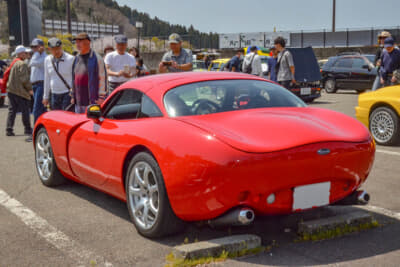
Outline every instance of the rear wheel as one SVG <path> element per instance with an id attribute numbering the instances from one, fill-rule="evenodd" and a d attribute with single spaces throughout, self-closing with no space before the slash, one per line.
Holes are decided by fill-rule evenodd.
<path id="1" fill-rule="evenodd" d="M 334 79 L 328 79 L 325 83 L 325 91 L 328 93 L 335 93 L 337 89 L 336 87 L 336 83 Z"/>
<path id="2" fill-rule="evenodd" d="M 131 161 L 127 170 L 126 185 L 127 205 L 130 216 L 138 232 L 144 236 L 149 237 L 159 237 L 174 233 L 182 229 L 184 224 L 174 213 L 171 208 L 160 168 L 154 158 L 149 154 L 145 152 L 140 152 Z"/>
<path id="3" fill-rule="evenodd" d="M 395 112 L 391 109 L 387 107 L 379 107 L 374 110 L 370 116 L 369 125 L 369 129 L 377 143 L 381 145 L 393 145 L 398 143 L 400 138 L 399 118 Z"/>
<path id="4" fill-rule="evenodd" d="M 49 137 L 45 128 L 41 128 L 36 135 L 35 142 L 35 156 L 36 168 L 40 179 L 43 184 L 47 186 L 54 186 L 59 185 L 65 182 L 65 178 L 61 174 L 58 169 L 55 161 Z"/>

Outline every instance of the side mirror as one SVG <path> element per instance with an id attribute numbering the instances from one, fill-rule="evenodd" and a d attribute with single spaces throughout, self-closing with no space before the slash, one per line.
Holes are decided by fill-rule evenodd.
<path id="1" fill-rule="evenodd" d="M 86 114 L 88 118 L 93 119 L 99 119 L 102 115 L 101 109 L 99 104 L 94 104 L 87 107 L 87 109 Z"/>

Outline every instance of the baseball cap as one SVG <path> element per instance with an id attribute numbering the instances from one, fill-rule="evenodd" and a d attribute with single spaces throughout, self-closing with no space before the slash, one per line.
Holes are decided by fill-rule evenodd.
<path id="1" fill-rule="evenodd" d="M 169 37 L 169 44 L 174 43 L 178 43 L 182 42 L 182 39 L 180 35 L 176 33 L 172 33 Z"/>
<path id="2" fill-rule="evenodd" d="M 62 45 L 62 41 L 60 39 L 56 38 L 52 38 L 48 40 L 48 47 L 51 48 L 60 47 Z"/>
<path id="3" fill-rule="evenodd" d="M 383 31 L 377 36 L 380 38 L 384 38 L 391 37 L 391 34 L 387 31 Z"/>
<path id="4" fill-rule="evenodd" d="M 122 35 L 116 35 L 114 38 L 116 43 L 119 44 L 123 43 L 127 43 L 127 38 L 126 36 L 121 34 Z"/>
<path id="5" fill-rule="evenodd" d="M 84 40 L 86 39 L 90 41 L 91 40 L 89 36 L 86 32 L 82 32 L 78 34 L 72 39 L 75 40 Z"/>
<path id="6" fill-rule="evenodd" d="M 384 42 L 384 47 L 393 47 L 394 45 L 394 39 L 391 37 L 389 37 L 385 39 Z"/>
<path id="7" fill-rule="evenodd" d="M 17 55 L 20 53 L 24 53 L 26 52 L 26 48 L 24 46 L 20 45 L 16 47 L 16 48 L 14 52 L 16 56 Z"/>
<path id="8" fill-rule="evenodd" d="M 33 39 L 30 46 L 32 47 L 39 46 L 44 46 L 44 42 L 40 39 L 38 38 L 34 38 L 36 39 Z"/>

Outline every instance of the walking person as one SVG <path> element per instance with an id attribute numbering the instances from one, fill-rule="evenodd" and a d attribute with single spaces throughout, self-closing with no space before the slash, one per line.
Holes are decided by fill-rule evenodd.
<path id="1" fill-rule="evenodd" d="M 240 67 L 241 61 L 240 63 L 242 56 L 242 50 L 237 50 L 235 56 L 233 56 L 230 60 L 228 64 L 229 66 L 229 71 L 234 72 L 241 72 Z"/>
<path id="2" fill-rule="evenodd" d="M 250 53 L 246 55 L 243 62 L 242 70 L 245 74 L 246 73 L 262 77 L 263 75 L 261 64 L 261 58 L 258 54 L 258 50 L 256 46 L 252 46 L 250 49 Z"/>
<path id="3" fill-rule="evenodd" d="M 267 62 L 268 68 L 268 78 L 272 81 L 277 82 L 277 78 L 275 70 L 275 65 L 276 67 L 278 54 L 276 47 L 275 49 L 275 46 L 272 46 L 270 49 L 272 56 L 268 58 Z"/>
<path id="4" fill-rule="evenodd" d="M 383 51 L 382 56 L 380 72 L 380 82 L 382 86 L 387 86 L 396 84 L 400 81 L 398 81 L 396 75 L 393 75 L 394 71 L 400 70 L 400 50 L 394 47 L 394 39 L 391 37 L 389 37 L 384 40 L 384 46 L 385 50 Z"/>
<path id="5" fill-rule="evenodd" d="M 96 104 L 102 104 L 107 93 L 107 76 L 105 66 L 102 57 L 91 49 L 91 41 L 89 35 L 86 33 L 79 33 L 74 39 L 79 53 L 74 60 L 72 69 L 73 83 L 71 97 L 71 103 L 75 105 L 75 113 L 85 113 L 87 105 Z"/>
<path id="6" fill-rule="evenodd" d="M 277 59 L 277 63 L 275 67 L 276 74 L 277 76 L 277 80 L 281 85 L 287 89 L 296 84 L 295 75 L 295 70 L 294 63 L 292 55 L 289 51 L 285 49 L 286 43 L 285 39 L 282 37 L 278 37 L 274 40 L 274 44 L 277 51 L 279 53 Z"/>
<path id="7" fill-rule="evenodd" d="M 33 108 L 34 124 L 35 124 L 40 115 L 47 111 L 45 107 L 42 103 L 43 96 L 44 80 L 44 62 L 47 55 L 45 51 L 44 42 L 40 39 L 36 38 L 31 41 L 31 47 L 33 54 L 30 60 L 29 64 L 31 71 L 30 79 L 32 86 L 34 94 L 33 99 Z M 30 142 L 31 140 L 26 139 Z"/>
<path id="8" fill-rule="evenodd" d="M 174 33 L 169 36 L 170 51 L 166 52 L 163 56 L 161 61 L 159 64 L 159 73 L 173 72 L 177 72 L 192 71 L 192 64 L 193 60 L 192 53 L 189 49 L 184 49 L 182 46 L 182 39 L 179 34 Z"/>
<path id="9" fill-rule="evenodd" d="M 6 78 L 9 103 L 6 131 L 6 136 L 15 136 L 13 129 L 17 112 L 21 111 L 22 115 L 22 120 L 24 127 L 24 134 L 30 136 L 32 135 L 32 128 L 30 122 L 30 116 L 29 109 L 31 96 L 33 96 L 33 92 L 32 85 L 30 81 L 30 75 L 28 65 L 24 62 L 27 57 L 26 48 L 21 45 L 17 46 L 15 51 L 16 57 L 7 70 L 5 74 Z"/>
<path id="10" fill-rule="evenodd" d="M 52 38 L 48 40 L 48 45 L 51 55 L 46 57 L 44 67 L 44 86 L 43 105 L 47 107 L 50 98 L 50 106 L 52 110 L 65 110 L 70 105 L 71 101 L 70 95 L 72 86 L 72 68 L 74 60 L 73 56 L 63 51 L 61 39 L 56 38 Z"/>
<path id="11" fill-rule="evenodd" d="M 111 93 L 119 86 L 132 78 L 136 75 L 136 61 L 133 56 L 126 52 L 127 46 L 127 36 L 122 35 L 115 36 L 116 47 L 116 51 L 111 52 L 106 55 L 105 60 L 104 59 L 107 72 L 109 88 L 109 93 Z"/>
<path id="12" fill-rule="evenodd" d="M 375 66 L 377 70 L 377 75 L 375 80 L 373 84 L 373 86 L 371 90 L 374 91 L 382 87 L 381 83 L 380 82 L 380 70 L 382 54 L 384 50 L 384 40 L 389 37 L 391 37 L 391 35 L 390 33 L 386 31 L 382 31 L 378 36 L 378 44 L 379 46 L 375 56 L 374 63 Z"/>

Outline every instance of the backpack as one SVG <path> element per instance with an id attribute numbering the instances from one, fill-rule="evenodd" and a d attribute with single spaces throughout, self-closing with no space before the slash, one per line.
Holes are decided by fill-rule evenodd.
<path id="1" fill-rule="evenodd" d="M 10 73 L 13 66 L 16 62 L 22 60 L 19 58 L 15 58 L 10 65 L 6 70 L 4 73 L 3 80 L 3 85 L 6 89 L 7 87 L 7 85 Z"/>
<path id="2" fill-rule="evenodd" d="M 254 59 L 256 55 L 256 53 L 254 53 L 253 57 L 251 59 L 250 63 L 248 65 L 243 62 L 243 72 L 246 73 L 251 74 L 252 72 L 252 64 Z"/>

